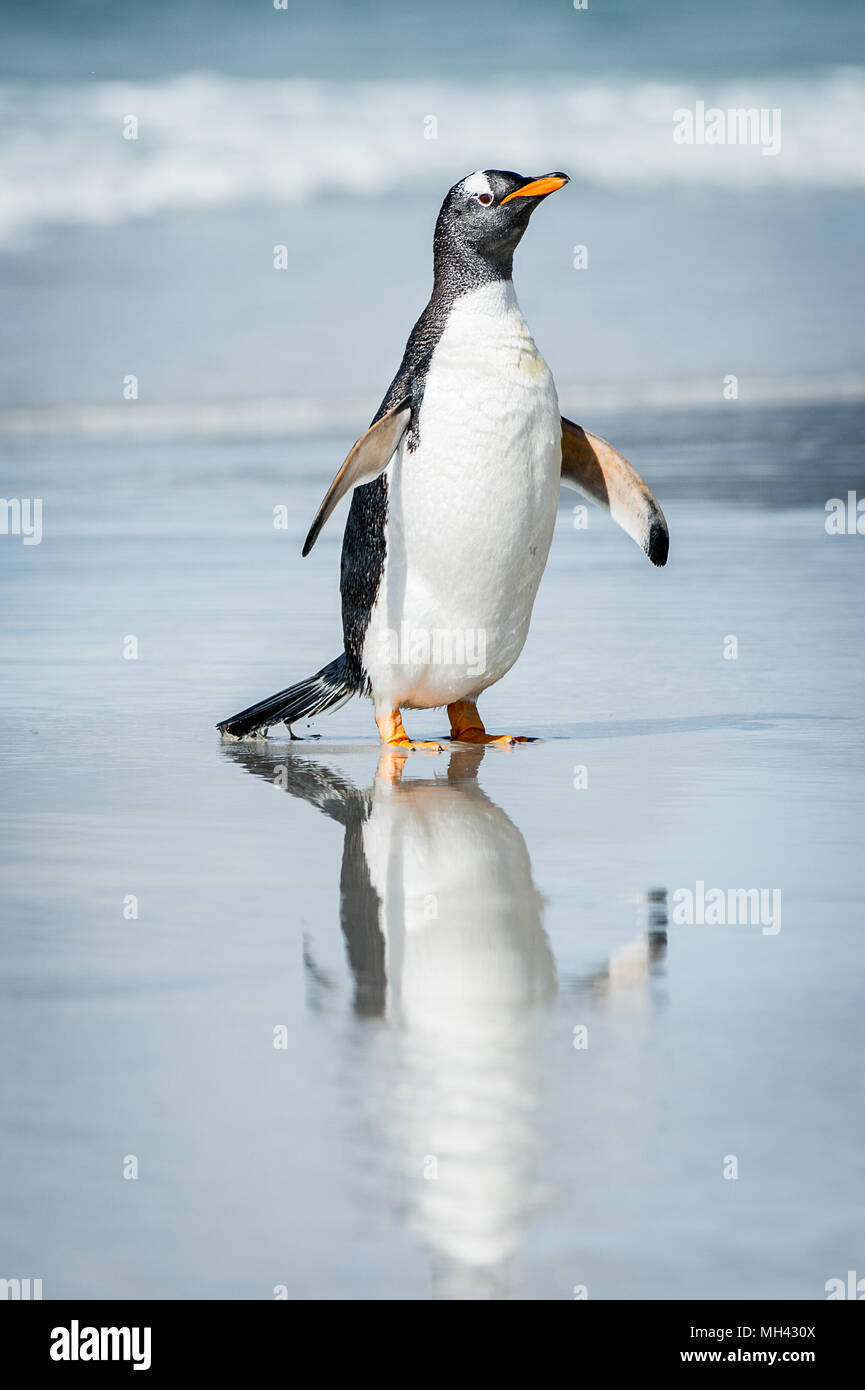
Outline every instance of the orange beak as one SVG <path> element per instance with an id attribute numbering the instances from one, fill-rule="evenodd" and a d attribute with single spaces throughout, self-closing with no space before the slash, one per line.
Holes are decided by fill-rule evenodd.
<path id="1" fill-rule="evenodd" d="M 559 189 L 569 182 L 568 176 L 561 174 L 551 174 L 532 181 L 504 197 L 499 205 L 503 205 L 512 199 L 518 197 L 534 197 L 547 195 Z"/>

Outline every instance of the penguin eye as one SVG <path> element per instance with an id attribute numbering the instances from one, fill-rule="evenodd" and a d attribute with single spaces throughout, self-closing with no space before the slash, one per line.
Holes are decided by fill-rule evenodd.
<path id="1" fill-rule="evenodd" d="M 490 205 L 493 201 L 493 195 L 490 193 L 482 193 L 477 195 L 476 196 L 477 200 L 481 205 L 486 206 Z"/>

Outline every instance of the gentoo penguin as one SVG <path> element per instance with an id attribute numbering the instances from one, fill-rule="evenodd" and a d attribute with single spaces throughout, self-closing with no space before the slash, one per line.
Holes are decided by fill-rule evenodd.
<path id="1" fill-rule="evenodd" d="M 333 480 L 307 535 L 302 554 L 307 555 L 339 500 L 354 488 L 342 549 L 341 578 L 344 652 L 313 676 L 222 721 L 217 727 L 227 736 L 260 736 L 276 723 L 292 724 L 336 707 L 356 693 L 372 698 L 381 739 L 391 747 L 441 750 L 441 745 L 412 743 L 402 726 L 402 709 L 447 706 L 452 738 L 463 742 L 512 744 L 523 739 L 487 734 L 475 704 L 481 692 L 503 677 L 521 653 L 553 534 L 561 483 L 572 486 L 603 506 L 658 566 L 666 563 L 669 541 L 664 515 L 644 481 L 612 446 L 560 416 L 555 386 L 519 309 L 512 281 L 512 256 L 537 205 L 569 181 L 561 172 L 532 178 L 499 169 L 474 172 L 455 185 L 444 200 L 434 233 L 434 283 L 431 298 L 410 334 L 401 365 L 366 433 L 356 443 Z"/>

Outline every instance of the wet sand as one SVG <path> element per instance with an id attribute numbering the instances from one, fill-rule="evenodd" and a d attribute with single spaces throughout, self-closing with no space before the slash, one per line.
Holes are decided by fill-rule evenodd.
<path id="1" fill-rule="evenodd" d="M 355 702 L 313 728 L 319 739 L 220 746 L 214 722 L 338 654 L 337 523 L 304 562 L 298 548 L 343 441 L 22 443 L 8 449 L 6 493 L 45 498 L 42 545 L 4 538 L 3 942 L 2 1101 L 9 1134 L 0 1191 L 5 1273 L 43 1278 L 45 1296 L 270 1298 L 280 1285 L 294 1298 L 533 1298 L 764 1297 L 817 1298 L 861 1258 L 863 801 L 862 537 L 826 535 L 824 502 L 861 482 L 862 410 L 762 411 L 732 410 L 587 420 L 626 451 L 654 487 L 671 523 L 671 564 L 661 573 L 599 512 L 577 532 L 566 495 L 529 642 L 516 669 L 481 702 L 488 727 L 539 736 L 526 747 L 382 758 L 368 706 Z M 781 890 L 781 926 L 676 923 L 676 894 L 697 887 Z M 413 714 L 410 732 L 441 738 L 441 715 Z M 289 529 L 273 529 L 273 507 L 286 504 Z"/>

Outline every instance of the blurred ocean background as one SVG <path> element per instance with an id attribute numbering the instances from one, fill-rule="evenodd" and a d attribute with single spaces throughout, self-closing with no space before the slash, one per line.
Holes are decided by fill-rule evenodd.
<path id="1" fill-rule="evenodd" d="M 219 431 L 232 416 L 245 429 L 307 428 L 371 417 L 399 360 L 408 330 L 429 295 L 432 226 L 445 189 L 476 167 L 568 171 L 573 184 L 535 223 L 517 262 L 517 286 L 525 312 L 569 406 L 586 408 L 602 388 L 616 402 L 718 400 L 723 375 L 740 376 L 742 400 L 861 395 L 865 362 L 861 257 L 865 179 L 865 15 L 860 5 L 737 1 L 720 7 L 613 0 L 578 11 L 563 0 L 303 5 L 189 0 L 132 5 L 6 2 L 0 73 L 0 263 L 4 365 L 0 407 L 74 409 L 58 427 L 109 425 L 110 415 L 81 417 L 86 408 L 122 405 L 122 378 L 139 377 L 138 427 L 176 428 L 149 411 L 160 404 L 181 407 L 184 427 Z M 708 106 L 781 109 L 783 145 L 775 157 L 754 146 L 684 146 L 672 141 L 674 110 Z M 0 428 L 50 427 L 50 419 L 5 415 Z M 575 246 L 588 249 L 588 270 L 573 270 Z M 288 269 L 274 270 L 273 247 L 287 247 Z M 220 415 L 202 423 L 197 403 L 219 405 Z M 122 138 L 127 115 L 138 119 L 138 140 Z"/>
<path id="2" fill-rule="evenodd" d="M 863 750 L 862 536 L 826 534 L 826 501 L 864 493 L 865 9 L 858 3 L 558 3 L 241 4 L 212 0 L 3 4 L 0 48 L 0 494 L 44 500 L 42 543 L 0 534 L 3 687 L 0 1017 L 0 1278 L 43 1278 L 45 1297 L 529 1298 L 824 1298 L 826 1281 L 862 1267 Z M 446 188 L 480 166 L 570 173 L 573 182 L 535 217 L 516 258 L 516 290 L 569 414 L 621 447 L 653 486 L 671 524 L 671 563 L 660 572 L 598 511 L 580 531 L 566 494 L 525 654 L 482 705 L 488 726 L 544 739 L 510 751 L 381 760 L 369 708 L 356 701 L 316 727 L 317 740 L 220 747 L 214 722 L 338 654 L 340 509 L 306 562 L 299 546 L 327 483 L 378 405 L 430 289 L 432 226 Z M 782 150 L 674 145 L 673 111 L 696 104 L 782 109 Z M 673 894 L 696 885 L 781 890 L 782 930 L 675 925 Z M 440 712 L 406 720 L 418 737 L 443 736 Z"/>

